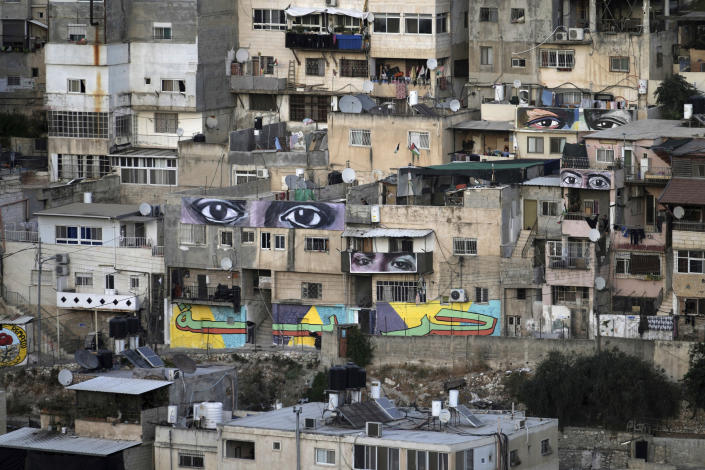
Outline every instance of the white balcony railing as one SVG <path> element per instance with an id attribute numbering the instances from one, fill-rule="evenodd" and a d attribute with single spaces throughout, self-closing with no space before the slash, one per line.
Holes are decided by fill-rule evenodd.
<path id="1" fill-rule="evenodd" d="M 119 246 L 125 248 L 146 248 L 152 246 L 151 239 L 144 237 L 121 237 Z"/>
<path id="2" fill-rule="evenodd" d="M 107 289 L 105 293 L 82 293 L 63 291 L 56 292 L 57 307 L 62 308 L 83 309 L 109 311 L 139 311 L 139 298 L 131 294 L 121 295 Z"/>

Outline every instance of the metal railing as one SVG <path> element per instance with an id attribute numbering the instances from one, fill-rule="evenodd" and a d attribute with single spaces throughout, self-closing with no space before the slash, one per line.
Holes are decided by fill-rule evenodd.
<path id="1" fill-rule="evenodd" d="M 121 237 L 119 245 L 120 247 L 129 248 L 136 248 L 151 247 L 152 244 L 150 239 L 145 237 Z"/>
<path id="2" fill-rule="evenodd" d="M 232 300 L 232 289 L 227 286 L 222 285 L 214 287 L 191 285 L 181 287 L 179 293 L 179 288 L 174 288 L 172 295 L 175 299 L 198 300 L 213 301 L 228 302 Z"/>
<path id="3" fill-rule="evenodd" d="M 673 230 L 690 231 L 701 232 L 705 232 L 705 223 L 701 222 L 673 221 Z"/>
<path id="4" fill-rule="evenodd" d="M 634 182 L 635 181 L 666 181 L 670 179 L 672 175 L 672 171 L 671 167 L 652 167 L 644 171 L 640 166 L 632 166 L 630 167 L 625 167 L 625 180 Z"/>
<path id="5" fill-rule="evenodd" d="M 157 257 L 163 257 L 164 255 L 164 246 L 160 246 L 154 245 L 156 246 L 152 246 L 152 256 Z"/>
<path id="6" fill-rule="evenodd" d="M 5 229 L 4 232 L 4 237 L 5 241 L 21 242 L 38 243 L 38 232 L 33 231 L 21 230 L 9 230 Z"/>
<path id="7" fill-rule="evenodd" d="M 581 212 L 569 212 L 564 215 L 563 219 L 566 220 L 584 220 L 586 216 Z"/>
<path id="8" fill-rule="evenodd" d="M 550 256 L 549 259 L 549 267 L 552 269 L 579 269 L 590 270 L 590 257 L 572 257 Z"/>
<path id="9" fill-rule="evenodd" d="M 527 239 L 522 250 L 522 258 L 526 258 L 529 250 L 533 243 L 537 233 L 538 223 L 538 218 L 534 223 Z"/>

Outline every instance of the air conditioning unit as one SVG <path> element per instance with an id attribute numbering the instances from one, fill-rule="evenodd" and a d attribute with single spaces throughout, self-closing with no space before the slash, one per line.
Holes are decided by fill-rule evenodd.
<path id="1" fill-rule="evenodd" d="M 57 265 L 56 264 L 55 269 L 56 276 L 65 276 L 69 275 L 69 267 L 66 265 Z"/>
<path id="2" fill-rule="evenodd" d="M 56 263 L 61 264 L 68 264 L 69 262 L 69 257 L 68 253 L 61 253 L 56 255 Z"/>
<path id="3" fill-rule="evenodd" d="M 325 2 L 326 6 L 333 7 L 337 6 L 337 0 L 325 0 Z"/>
<path id="4" fill-rule="evenodd" d="M 452 302 L 466 302 L 467 298 L 466 293 L 464 289 L 451 289 L 450 296 L 451 303 Z"/>
<path id="5" fill-rule="evenodd" d="M 316 419 L 314 418 L 305 418 L 304 421 L 304 429 L 315 429 L 316 427 Z"/>
<path id="6" fill-rule="evenodd" d="M 366 422 L 366 433 L 368 437 L 382 438 L 382 423 L 378 422 Z"/>
<path id="7" fill-rule="evenodd" d="M 520 89 L 518 95 L 519 100 L 520 104 L 528 104 L 530 99 L 530 91 L 527 89 Z"/>
<path id="8" fill-rule="evenodd" d="M 257 177 L 260 178 L 269 178 L 269 173 L 268 169 L 257 169 L 256 172 Z"/>
<path id="9" fill-rule="evenodd" d="M 556 41 L 567 41 L 568 39 L 568 33 L 566 32 L 559 31 L 554 34 L 554 37 Z"/>
<path id="10" fill-rule="evenodd" d="M 568 31 L 569 39 L 572 40 L 576 41 L 580 41 L 584 40 L 584 29 L 580 28 L 569 28 L 569 33 Z"/>
<path id="11" fill-rule="evenodd" d="M 164 375 L 166 379 L 166 380 L 173 381 L 181 377 L 181 373 L 182 374 L 180 370 L 175 368 L 167 368 L 165 369 L 164 370 Z"/>

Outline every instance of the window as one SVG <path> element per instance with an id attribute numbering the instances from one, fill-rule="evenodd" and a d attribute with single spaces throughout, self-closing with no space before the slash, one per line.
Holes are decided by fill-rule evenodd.
<path id="1" fill-rule="evenodd" d="M 509 458 L 510 462 L 510 466 L 517 466 L 521 464 L 521 462 L 518 455 L 518 450 L 510 450 L 510 454 Z"/>
<path id="2" fill-rule="evenodd" d="M 527 153 L 544 153 L 544 137 L 528 137 L 527 140 L 528 146 Z"/>
<path id="3" fill-rule="evenodd" d="M 477 239 L 473 238 L 453 238 L 453 254 L 457 256 L 464 255 L 477 255 Z"/>
<path id="4" fill-rule="evenodd" d="M 259 94 L 249 94 L 249 109 L 257 111 L 277 111 L 277 95 Z"/>
<path id="5" fill-rule="evenodd" d="M 206 227 L 205 225 L 187 224 L 181 224 L 180 229 L 180 244 L 205 245 L 205 235 Z"/>
<path id="6" fill-rule="evenodd" d="M 558 257 L 562 256 L 562 241 L 550 240 L 547 243 L 548 255 L 552 257 Z"/>
<path id="7" fill-rule="evenodd" d="M 412 143 L 419 149 L 430 150 L 430 132 L 408 131 L 408 147 L 410 147 Z"/>
<path id="8" fill-rule="evenodd" d="M 393 253 L 398 252 L 413 252 L 413 238 L 389 238 L 389 252 Z"/>
<path id="9" fill-rule="evenodd" d="M 597 149 L 596 154 L 596 158 L 598 162 L 608 163 L 612 163 L 614 160 L 614 150 L 612 149 Z"/>
<path id="10" fill-rule="evenodd" d="M 231 247 L 233 246 L 233 235 L 232 231 L 228 230 L 224 231 L 220 231 L 220 238 L 219 242 L 220 246 L 224 246 Z"/>
<path id="11" fill-rule="evenodd" d="M 129 137 L 131 134 L 132 122 L 131 115 L 121 115 L 115 117 L 115 137 Z"/>
<path id="12" fill-rule="evenodd" d="M 485 46 L 481 46 L 480 49 L 480 64 L 483 65 L 493 65 L 493 52 L 492 47 Z"/>
<path id="13" fill-rule="evenodd" d="M 204 468 L 204 458 L 203 454 L 197 453 L 189 453 L 179 452 L 179 464 L 178 462 L 179 467 L 196 468 Z"/>
<path id="14" fill-rule="evenodd" d="M 343 28 L 352 32 L 356 32 L 360 30 L 361 26 L 361 19 L 348 16 L 342 16 L 342 24 Z"/>
<path id="15" fill-rule="evenodd" d="M 13 86 L 20 86 L 21 82 L 21 80 L 19 76 L 8 76 L 7 79 L 7 85 L 8 87 Z"/>
<path id="16" fill-rule="evenodd" d="M 578 91 L 565 91 L 556 94 L 560 95 L 563 105 L 574 105 L 579 106 L 581 102 L 582 98 L 582 92 Z"/>
<path id="17" fill-rule="evenodd" d="M 512 58 L 511 61 L 511 66 L 514 68 L 525 68 L 526 66 L 526 59 L 524 58 Z"/>
<path id="18" fill-rule="evenodd" d="M 306 58 L 306 76 L 325 76 L 325 60 L 321 58 Z"/>
<path id="19" fill-rule="evenodd" d="M 355 445 L 353 456 L 353 469 L 360 470 L 399 470 L 399 448 L 390 448 L 379 446 Z"/>
<path id="20" fill-rule="evenodd" d="M 434 451 L 416 450 L 407 449 L 407 470 L 448 470 L 448 454 Z"/>
<path id="21" fill-rule="evenodd" d="M 475 302 L 480 303 L 488 303 L 489 299 L 488 298 L 488 288 L 475 287 Z"/>
<path id="22" fill-rule="evenodd" d="M 308 95 L 302 95 L 290 95 L 290 112 L 289 116 L 291 121 L 301 121 L 306 118 L 310 118 L 317 122 L 325 122 L 327 119 L 327 114 L 330 108 L 330 97 L 326 96 Z"/>
<path id="23" fill-rule="evenodd" d="M 87 30 L 87 24 L 68 24 L 68 40 L 73 42 L 77 42 L 82 40 L 86 38 Z"/>
<path id="24" fill-rule="evenodd" d="M 316 283 L 304 282 L 301 284 L 302 294 L 302 299 L 322 299 L 322 283 Z"/>
<path id="25" fill-rule="evenodd" d="M 77 272 L 75 275 L 75 287 L 93 287 L 93 277 L 92 273 L 84 273 Z"/>
<path id="26" fill-rule="evenodd" d="M 309 14 L 303 16 L 295 17 L 293 21 L 293 25 L 303 27 L 308 30 L 314 31 L 320 31 L 321 25 L 321 14 Z"/>
<path id="27" fill-rule="evenodd" d="M 550 153 L 555 154 L 562 154 L 566 141 L 566 139 L 564 138 L 551 137 L 549 143 L 550 141 Z"/>
<path id="28" fill-rule="evenodd" d="M 32 77 L 38 77 L 39 75 L 39 68 L 34 67 L 31 69 Z"/>
<path id="29" fill-rule="evenodd" d="M 243 170 L 235 169 L 234 174 L 233 181 L 235 185 L 243 184 L 251 181 L 255 181 L 257 178 L 257 170 Z"/>
<path id="30" fill-rule="evenodd" d="M 447 23 L 448 17 L 448 13 L 438 13 L 436 16 L 436 34 L 447 33 L 448 31 Z"/>
<path id="31" fill-rule="evenodd" d="M 368 75 L 368 60 L 358 60 L 340 59 L 340 77 L 359 77 L 366 78 Z"/>
<path id="32" fill-rule="evenodd" d="M 55 242 L 58 244 L 78 244 L 78 227 L 74 226 L 55 226 Z"/>
<path id="33" fill-rule="evenodd" d="M 114 274 L 109 274 L 105 275 L 105 289 L 115 289 L 115 279 Z"/>
<path id="34" fill-rule="evenodd" d="M 629 57 L 610 57 L 610 71 L 615 72 L 629 72 Z"/>
<path id="35" fill-rule="evenodd" d="M 519 300 L 525 300 L 526 298 L 526 289 L 524 288 L 520 288 L 516 289 L 516 299 Z"/>
<path id="36" fill-rule="evenodd" d="M 464 23 L 464 28 L 467 29 L 469 24 L 469 12 L 467 9 L 464 13 L 463 17 Z"/>
<path id="37" fill-rule="evenodd" d="M 140 285 L 140 277 L 135 275 L 136 276 L 130 276 L 130 289 L 139 289 Z"/>
<path id="38" fill-rule="evenodd" d="M 656 67 L 661 68 L 663 67 L 663 53 L 661 52 L 657 52 L 656 55 Z M 701 63 L 701 71 L 705 71 L 703 70 L 702 70 L 704 64 Z"/>
<path id="39" fill-rule="evenodd" d="M 226 439 L 224 449 L 226 458 L 233 458 L 242 459 L 255 460 L 255 446 L 254 442 L 247 441 L 227 440 Z"/>
<path id="40" fill-rule="evenodd" d="M 540 49 L 540 67 L 548 68 L 571 69 L 574 67 L 574 50 L 564 50 L 544 49 Z"/>
<path id="41" fill-rule="evenodd" d="M 692 273 L 705 274 L 705 252 L 701 251 L 697 251 L 677 250 L 677 273 Z"/>
<path id="42" fill-rule="evenodd" d="M 334 465 L 335 463 L 335 450 L 323 449 L 319 448 L 315 448 L 315 464 Z"/>
<path id="43" fill-rule="evenodd" d="M 52 271 L 48 270 L 42 270 L 41 275 L 41 285 L 52 285 Z M 32 269 L 31 272 L 31 285 L 38 285 L 39 271 Z"/>
<path id="44" fill-rule="evenodd" d="M 511 24 L 512 23 L 524 23 L 525 21 L 525 12 L 524 8 L 511 8 L 510 17 Z"/>
<path id="45" fill-rule="evenodd" d="M 615 272 L 617 274 L 630 274 L 630 253 L 619 253 L 616 255 Z"/>
<path id="46" fill-rule="evenodd" d="M 482 7 L 480 9 L 480 15 L 479 22 L 498 22 L 498 8 Z"/>
<path id="47" fill-rule="evenodd" d="M 705 299 L 701 298 L 686 298 L 682 300 L 683 310 L 682 314 L 691 315 L 701 315 L 705 314 Z"/>
<path id="48" fill-rule="evenodd" d="M 279 441 L 276 441 L 272 442 L 272 450 L 275 451 L 280 451 L 281 449 L 281 442 Z"/>
<path id="49" fill-rule="evenodd" d="M 541 214 L 545 216 L 558 216 L 558 203 L 550 201 L 541 201 Z"/>
<path id="50" fill-rule="evenodd" d="M 259 56 L 252 59 L 252 63 L 254 75 L 258 76 L 263 75 L 272 75 L 274 72 L 274 56 Z"/>
<path id="51" fill-rule="evenodd" d="M 255 232 L 251 230 L 249 230 L 243 229 L 241 235 L 241 243 L 244 244 L 254 244 L 255 238 Z"/>
<path id="52" fill-rule="evenodd" d="M 71 244 L 94 245 L 102 245 L 102 228 L 92 227 L 62 226 L 55 226 L 55 242 L 58 244 Z"/>
<path id="53" fill-rule="evenodd" d="M 575 303 L 579 300 L 589 300 L 589 288 L 585 287 L 565 286 L 552 286 L 553 304 L 566 303 Z"/>
<path id="54" fill-rule="evenodd" d="M 122 184 L 138 184 L 161 185 L 176 185 L 177 165 L 177 160 L 172 158 L 144 157 L 116 157 L 113 161 L 113 165 L 120 168 L 121 180 Z"/>
<path id="55" fill-rule="evenodd" d="M 275 237 L 275 250 L 285 250 L 285 235 L 276 234 Z"/>
<path id="56" fill-rule="evenodd" d="M 472 448 L 467 450 L 461 451 L 456 452 L 455 457 L 456 464 L 455 465 L 455 470 L 474 470 L 474 452 Z"/>
<path id="57" fill-rule="evenodd" d="M 419 290 L 418 284 L 414 281 L 377 281 L 376 288 L 377 300 L 387 302 L 414 302 L 418 293 L 421 299 L 423 290 Z"/>
<path id="58" fill-rule="evenodd" d="M 268 232 L 261 232 L 260 248 L 263 250 L 270 250 L 271 248 L 271 234 Z"/>
<path id="59" fill-rule="evenodd" d="M 552 452 L 549 439 L 545 439 L 541 440 L 541 455 L 550 455 Z"/>
<path id="60" fill-rule="evenodd" d="M 176 134 L 178 127 L 178 113 L 155 113 L 154 116 L 155 129 L 155 133 L 161 133 Z"/>
<path id="61" fill-rule="evenodd" d="M 328 238 L 314 237 L 305 237 L 305 251 L 325 252 L 329 251 L 329 242 Z"/>
<path id="62" fill-rule="evenodd" d="M 161 92 L 184 93 L 186 92 L 185 80 L 181 79 L 161 79 Z"/>
<path id="63" fill-rule="evenodd" d="M 153 39 L 172 39 L 172 27 L 171 23 L 153 23 Z"/>
<path id="64" fill-rule="evenodd" d="M 286 30 L 286 18 L 283 10 L 257 9 L 253 9 L 253 29 L 258 30 L 279 30 L 283 31 Z"/>
<path id="65" fill-rule="evenodd" d="M 374 33 L 400 33 L 400 14 L 380 13 L 374 13 Z"/>
<path id="66" fill-rule="evenodd" d="M 371 135 L 370 130 L 366 129 L 350 129 L 349 140 L 349 146 L 356 146 L 369 147 L 371 144 Z"/>
<path id="67" fill-rule="evenodd" d="M 583 211 L 585 215 L 599 214 L 599 202 L 595 200 L 583 200 Z"/>
<path id="68" fill-rule="evenodd" d="M 58 137 L 85 138 L 95 138 L 108 139 L 108 134 L 109 114 L 105 113 L 62 111 L 49 111 L 48 116 L 49 132 L 49 136 Z"/>
<path id="69" fill-rule="evenodd" d="M 102 228 L 92 227 L 81 227 L 80 230 L 81 236 L 80 240 L 80 244 L 85 245 L 102 245 Z"/>
<path id="70" fill-rule="evenodd" d="M 428 14 L 405 14 L 405 33 L 410 34 L 432 34 L 432 15 Z"/>

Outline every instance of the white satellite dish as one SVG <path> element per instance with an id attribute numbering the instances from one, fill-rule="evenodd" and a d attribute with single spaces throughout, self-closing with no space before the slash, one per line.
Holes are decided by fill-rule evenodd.
<path id="1" fill-rule="evenodd" d="M 513 87 L 518 89 L 519 88 L 522 86 L 522 82 L 519 80 L 517 79 L 513 81 Z"/>
<path id="2" fill-rule="evenodd" d="M 430 70 L 434 70 L 437 68 L 438 64 L 436 59 L 434 58 L 429 58 L 426 63 L 427 68 Z"/>
<path id="3" fill-rule="evenodd" d="M 594 228 L 589 231 L 589 235 L 588 235 L 591 242 L 598 242 L 600 239 L 600 231 Z"/>
<path id="4" fill-rule="evenodd" d="M 450 101 L 449 108 L 452 110 L 450 111 L 457 112 L 460 108 L 461 104 L 459 100 L 455 99 L 454 99 Z"/>
<path id="5" fill-rule="evenodd" d="M 145 202 L 144 202 L 139 205 L 139 211 L 142 216 L 150 216 L 152 212 L 152 207 L 149 203 Z"/>
<path id="6" fill-rule="evenodd" d="M 220 265 L 223 270 L 229 270 L 231 269 L 233 265 L 232 260 L 228 257 L 224 257 L 226 258 L 222 258 L 220 262 Z"/>
<path id="7" fill-rule="evenodd" d="M 184 129 L 179 127 L 176 131 L 176 134 L 180 137 L 184 135 Z"/>
<path id="8" fill-rule="evenodd" d="M 73 379 L 73 375 L 71 371 L 67 369 L 61 369 L 58 375 L 58 380 L 61 385 L 66 386 L 70 385 L 72 383 Z"/>
<path id="9" fill-rule="evenodd" d="M 444 424 L 448 423 L 450 421 L 451 415 L 450 411 L 446 408 L 442 408 L 439 414 L 439 421 Z"/>
<path id="10" fill-rule="evenodd" d="M 681 219 L 684 216 L 685 212 L 683 207 L 682 206 L 678 206 L 673 209 L 673 214 L 677 219 Z"/>
<path id="11" fill-rule="evenodd" d="M 333 25 L 331 24 L 329 24 L 327 28 L 327 30 L 329 34 L 333 34 L 335 30 Z"/>
<path id="12" fill-rule="evenodd" d="M 344 95 L 339 101 L 338 105 L 341 112 L 346 113 L 351 113 L 356 114 L 361 113 L 362 109 L 362 102 L 356 97 L 352 95 Z"/>
<path id="13" fill-rule="evenodd" d="M 237 62 L 242 63 L 246 62 L 249 58 L 249 53 L 246 49 L 242 49 L 242 48 L 237 50 L 236 54 L 236 58 Z"/>
<path id="14" fill-rule="evenodd" d="M 209 116 L 206 120 L 206 127 L 210 129 L 212 129 L 216 128 L 218 124 L 218 120 L 216 116 Z"/>
<path id="15" fill-rule="evenodd" d="M 356 178 L 356 174 L 353 168 L 345 168 L 342 172 L 342 178 L 344 183 L 350 183 L 354 182 Z"/>
<path id="16" fill-rule="evenodd" d="M 605 279 L 599 276 L 595 278 L 595 286 L 597 290 L 602 290 L 605 288 L 606 284 L 606 283 Z"/>
<path id="17" fill-rule="evenodd" d="M 368 14 L 367 19 L 368 23 L 370 23 L 374 22 L 375 17 L 373 13 L 371 12 L 369 13 Z"/>
<path id="18" fill-rule="evenodd" d="M 363 83 L 362 88 L 364 93 L 371 93 L 373 90 L 374 86 L 373 82 L 369 80 L 365 80 Z"/>

